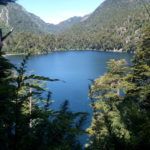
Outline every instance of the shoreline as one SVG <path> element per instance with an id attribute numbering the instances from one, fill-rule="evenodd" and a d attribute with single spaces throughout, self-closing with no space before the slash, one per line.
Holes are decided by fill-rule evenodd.
<path id="1" fill-rule="evenodd" d="M 90 49 L 81 50 L 83 49 L 80 50 L 72 49 L 70 50 L 57 50 L 46 53 L 36 53 L 34 54 L 34 53 L 30 55 L 42 55 L 53 53 L 56 52 L 65 52 L 69 51 L 67 52 L 72 51 L 92 51 L 101 52 L 105 52 L 120 53 L 131 53 L 131 54 L 136 52 L 129 52 L 117 50 L 116 49 L 114 50 L 100 50 L 92 49 L 94 50 Z M 17 56 L 22 55 L 26 55 L 29 53 L 7 53 L 9 54 L 5 53 L 7 54 L 1 55 L 5 57 L 8 56 L 19 55 Z"/>

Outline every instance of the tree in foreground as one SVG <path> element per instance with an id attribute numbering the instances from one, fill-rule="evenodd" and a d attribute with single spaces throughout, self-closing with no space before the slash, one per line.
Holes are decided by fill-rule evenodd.
<path id="1" fill-rule="evenodd" d="M 93 118 L 91 127 L 88 130 L 90 137 L 89 149 L 93 149 L 96 150 L 100 149 L 104 150 L 115 149 L 113 150 L 119 149 L 123 149 L 126 147 L 126 143 L 124 143 L 124 141 L 128 141 L 130 137 L 129 131 L 127 130 L 125 125 L 121 118 L 120 113 L 120 112 L 117 106 L 122 102 L 122 98 L 121 94 L 122 84 L 124 81 L 124 77 L 126 73 L 127 69 L 125 60 L 121 60 L 117 61 L 111 59 L 108 63 L 108 72 L 103 76 L 95 80 L 93 85 L 90 88 L 90 95 L 89 95 L 92 100 L 91 107 L 92 105 L 93 111 Z"/>
<path id="2" fill-rule="evenodd" d="M 150 138 L 149 136 L 150 132 L 150 128 L 149 124 L 150 120 L 150 84 L 150 28 L 147 28 L 137 52 L 134 58 L 132 67 L 126 68 L 122 60 L 118 61 L 109 61 L 108 66 L 108 72 L 103 76 L 95 80 L 93 85 L 90 88 L 90 96 L 92 100 L 91 106 L 92 106 L 94 114 L 92 124 L 88 130 L 90 137 L 88 149 L 101 150 L 117 150 L 121 149 L 128 150 L 139 150 L 143 149 L 148 150 L 150 147 Z M 121 93 L 119 95 L 119 88 Z"/>
<path id="3" fill-rule="evenodd" d="M 52 79 L 40 76 L 30 75 L 26 75 L 26 65 L 28 57 L 24 59 L 19 68 L 13 65 L 4 57 L 2 55 L 1 48 L 0 51 L 0 150 L 30 150 L 34 149 L 41 150 L 59 150 L 57 149 L 66 150 L 72 150 L 81 149 L 81 145 L 77 138 L 78 136 L 83 134 L 85 130 L 82 130 L 82 126 L 87 117 L 87 113 L 72 113 L 68 108 L 68 102 L 66 101 L 62 105 L 59 111 L 55 111 L 50 109 L 51 99 L 50 101 L 51 95 L 49 91 L 46 98 L 41 97 L 45 91 L 41 82 L 43 81 L 59 81 L 56 79 Z M 0 5 L 5 5 L 9 2 L 16 2 L 12 0 L 1 0 Z"/>
<path id="4" fill-rule="evenodd" d="M 68 102 L 66 101 L 62 105 L 58 111 L 53 111 L 55 110 L 50 109 L 51 100 L 50 99 L 52 93 L 48 92 L 47 97 L 43 98 L 42 96 L 45 91 L 40 81 L 59 81 L 56 79 L 52 79 L 44 77 L 32 75 L 26 75 L 26 61 L 29 57 L 26 57 L 21 64 L 20 68 L 15 67 L 13 68 L 17 71 L 12 75 L 8 77 L 12 80 L 8 80 L 7 89 L 5 88 L 3 93 L 0 93 L 1 98 L 0 105 L 0 138 L 0 149 L 5 150 L 20 150 L 18 149 L 27 150 L 33 149 L 42 150 L 47 150 L 49 149 L 54 150 L 58 149 L 65 150 L 72 150 L 81 149 L 82 147 L 80 143 L 76 137 L 86 132 L 82 128 L 82 126 L 87 117 L 87 113 L 72 113 L 68 108 Z M 6 77 L 3 77 L 2 80 L 6 80 Z M 3 85 L 0 86 L 3 88 Z"/>

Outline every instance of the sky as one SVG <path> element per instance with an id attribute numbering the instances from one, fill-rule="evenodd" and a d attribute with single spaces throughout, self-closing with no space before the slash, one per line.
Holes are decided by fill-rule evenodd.
<path id="1" fill-rule="evenodd" d="M 18 3 L 22 5 L 26 10 L 38 16 L 46 22 L 56 24 L 69 18 L 75 16 L 83 16 L 91 13 L 105 0 L 18 0 Z"/>

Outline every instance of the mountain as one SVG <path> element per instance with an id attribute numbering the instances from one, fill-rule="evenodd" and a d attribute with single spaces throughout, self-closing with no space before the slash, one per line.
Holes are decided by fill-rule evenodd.
<path id="1" fill-rule="evenodd" d="M 33 14 L 30 13 L 26 11 L 23 7 L 18 4 L 14 3 L 10 3 L 6 6 L 0 6 L 0 15 L 1 23 L 2 21 L 4 25 L 5 23 L 5 27 L 11 28 L 9 27 L 14 27 L 16 32 L 24 32 L 22 31 L 31 32 L 29 31 L 36 33 L 42 33 L 49 32 L 49 28 L 47 24 L 38 17 Z"/>
<path id="2" fill-rule="evenodd" d="M 56 34 L 64 32 L 68 30 L 75 24 L 81 21 L 84 17 L 79 17 L 75 16 L 75 17 L 70 18 L 64 21 L 63 21 L 56 25 L 53 25 L 53 29 L 50 24 L 49 28 L 51 31 L 51 32 Z"/>
<path id="3" fill-rule="evenodd" d="M 91 50 L 118 51 L 120 52 L 124 51 L 129 52 L 135 52 L 137 43 L 140 40 L 143 34 L 143 30 L 146 26 L 150 24 L 150 17 L 148 13 L 150 9 L 150 0 L 105 0 L 94 12 L 86 16 L 82 17 L 73 17 L 60 23 L 56 25 L 46 23 L 36 16 L 28 12 L 21 6 L 17 4 L 10 3 L 7 7 L 0 6 L 0 22 L 1 26 L 9 27 L 10 26 L 15 27 L 15 32 L 33 32 L 37 35 L 33 35 L 34 39 L 31 38 L 30 34 L 26 34 L 22 35 L 21 34 L 15 35 L 14 39 L 11 40 L 7 43 L 14 43 L 15 46 L 15 40 L 24 39 L 28 39 L 31 44 L 26 45 L 31 45 L 26 49 L 30 49 L 30 46 L 34 49 L 35 47 L 35 43 L 40 43 L 42 46 L 43 50 L 43 43 L 46 43 L 55 49 L 52 50 L 71 50 L 69 49 L 84 50 L 86 49 Z M 41 37 L 36 33 L 52 33 L 57 35 L 53 35 L 47 39 Z M 21 50 L 17 47 L 13 47 L 13 52 L 17 51 L 18 52 Z M 42 38 L 45 42 L 41 41 Z M 22 50 L 24 48 L 21 46 Z"/>
<path id="4" fill-rule="evenodd" d="M 84 21 L 80 22 L 76 24 L 70 29 L 65 33 L 65 36 L 68 36 L 72 43 L 76 47 L 80 49 L 84 48 L 91 49 L 96 49 L 111 50 L 118 49 L 121 51 L 130 51 L 135 50 L 135 43 L 139 40 L 142 33 L 142 29 L 147 25 L 148 25 L 150 19 L 145 8 L 145 5 L 149 11 L 150 9 L 150 0 L 144 0 L 144 4 L 143 6 L 143 1 L 139 0 L 106 0 Z M 85 42 L 86 44 L 84 45 L 81 43 Z M 79 46 L 75 45 L 76 42 Z M 74 47 L 70 47 L 68 48 L 72 48 Z"/>
<path id="5" fill-rule="evenodd" d="M 42 33 L 55 33 L 53 34 L 60 33 L 66 31 L 66 30 L 71 28 L 75 23 L 80 22 L 80 19 L 81 21 L 82 17 L 73 17 L 69 19 L 64 21 L 57 25 L 46 23 L 39 17 L 31 13 L 30 13 L 23 8 L 23 7 L 16 3 L 10 3 L 6 6 L 4 6 L 0 5 L 0 25 L 4 27 L 4 28 L 8 28 L 15 27 L 15 31 L 18 32 L 25 32 Z"/>

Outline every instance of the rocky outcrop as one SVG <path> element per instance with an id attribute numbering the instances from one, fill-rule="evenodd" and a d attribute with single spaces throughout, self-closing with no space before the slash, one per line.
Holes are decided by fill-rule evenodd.
<path id="1" fill-rule="evenodd" d="M 9 12 L 7 8 L 5 7 L 6 8 L 2 8 L 0 14 L 0 20 L 4 22 L 3 23 L 7 26 L 9 26 Z"/>

